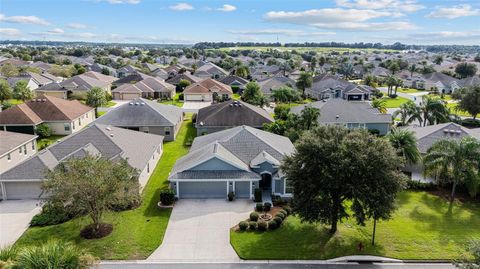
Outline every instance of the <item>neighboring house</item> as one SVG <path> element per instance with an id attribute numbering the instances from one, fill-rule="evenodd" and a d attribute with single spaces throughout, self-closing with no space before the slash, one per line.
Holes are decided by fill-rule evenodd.
<path id="1" fill-rule="evenodd" d="M 153 101 L 147 100 L 142 98 L 138 98 L 115 108 L 96 120 L 96 123 L 114 126 L 147 133 L 151 133 L 161 135 L 165 137 L 165 141 L 174 141 L 183 121 L 183 110 L 176 106 L 170 105 L 166 105 Z"/>
<path id="2" fill-rule="evenodd" d="M 118 79 L 114 76 L 109 75 L 105 75 L 99 72 L 91 71 L 89 71 L 83 74 L 83 75 L 111 84 L 115 81 Z"/>
<path id="3" fill-rule="evenodd" d="M 370 74 L 376 77 L 384 78 L 388 77 L 391 73 L 388 69 L 378 66 L 371 70 Z"/>
<path id="4" fill-rule="evenodd" d="M 194 73 L 195 76 L 202 78 L 207 78 L 220 79 L 228 75 L 229 73 L 220 67 L 210 62 L 208 62 L 198 68 Z"/>
<path id="5" fill-rule="evenodd" d="M 280 76 L 283 72 L 278 65 L 261 65 L 251 69 L 251 75 L 253 79 L 258 80 L 263 80 L 269 77 L 276 76 L 276 75 Z"/>
<path id="6" fill-rule="evenodd" d="M 53 65 L 51 64 L 39 61 L 35 62 L 34 62 L 29 65 L 31 67 L 40 69 L 43 72 L 47 72 L 51 69 Z"/>
<path id="7" fill-rule="evenodd" d="M 289 87 L 295 89 L 296 87 L 296 82 L 292 79 L 287 77 L 281 76 L 275 76 L 273 77 L 265 78 L 265 79 L 258 81 L 258 83 L 263 93 L 267 98 L 272 99 L 271 94 L 272 96 L 272 91 L 283 87 Z"/>
<path id="8" fill-rule="evenodd" d="M 59 135 L 67 135 L 77 132 L 90 123 L 95 119 L 95 109 L 85 105 L 76 100 L 70 101 L 46 95 L 44 96 L 38 96 L 34 99 L 22 104 L 16 105 L 10 108 L 0 112 L 0 130 L 10 131 L 24 133 L 34 134 L 37 125 L 44 123 L 48 125 L 52 130 L 52 134 Z"/>
<path id="9" fill-rule="evenodd" d="M 152 77 L 144 75 L 145 77 L 141 80 L 133 84 L 124 84 L 112 90 L 113 99 L 120 100 L 130 100 L 135 99 L 140 97 L 144 98 L 163 99 L 172 99 L 175 95 L 176 91 L 176 87 L 174 85 L 167 83 L 159 78 Z"/>
<path id="10" fill-rule="evenodd" d="M 92 71 L 104 74 L 102 73 L 107 70 L 108 70 L 108 75 L 110 76 L 117 77 L 117 70 L 109 66 L 98 64 L 100 63 L 95 63 L 89 67 L 91 71 Z"/>
<path id="11" fill-rule="evenodd" d="M 36 154 L 0 175 L 0 185 L 4 199 L 37 199 L 45 196 L 42 191 L 41 185 L 45 178 L 45 173 L 53 169 L 59 164 L 71 158 L 82 158 L 88 154 L 92 155 L 101 156 L 110 160 L 126 159 L 129 165 L 138 170 L 138 180 L 141 187 L 145 186 L 150 176 L 162 154 L 163 149 L 162 145 L 164 137 L 156 135 L 137 132 L 121 128 L 113 127 L 97 124 L 93 124 L 79 132 L 63 139 Z"/>
<path id="12" fill-rule="evenodd" d="M 341 99 L 329 99 L 327 100 L 319 101 L 291 108 L 292 113 L 300 114 L 303 109 L 307 106 L 314 107 L 320 109 L 320 115 L 318 119 L 319 124 L 324 125 L 340 125 L 352 129 L 364 128 L 372 131 L 376 131 L 381 135 L 385 135 L 389 133 L 391 127 L 392 119 L 391 114 L 383 114 L 373 107 L 367 102 L 351 102 Z"/>
<path id="13" fill-rule="evenodd" d="M 267 111 L 259 107 L 241 101 L 231 100 L 212 105 L 198 110 L 195 126 L 197 129 L 197 135 L 201 135 L 215 132 L 239 126 L 245 125 L 256 128 L 261 129 L 263 128 L 263 124 L 268 123 L 272 123 L 274 120 Z"/>
<path id="14" fill-rule="evenodd" d="M 166 80 L 166 82 L 174 85 L 178 85 L 181 80 L 186 80 L 190 82 L 192 84 L 202 81 L 202 79 L 188 73 L 182 73 L 177 75 L 176 75 Z"/>
<path id="15" fill-rule="evenodd" d="M 290 196 L 292 191 L 291 186 L 279 168 L 284 156 L 294 153 L 294 146 L 288 138 L 246 126 L 240 126 L 234 128 L 195 138 L 192 146 L 188 154 L 177 161 L 169 176 L 170 185 L 178 198 L 226 198 L 229 192 L 233 192 L 236 198 L 252 198 L 255 189 L 260 187 L 264 192 L 284 196 Z"/>
<path id="16" fill-rule="evenodd" d="M 424 156 L 434 143 L 443 139 L 452 139 L 459 140 L 465 137 L 469 136 L 480 139 L 480 128 L 473 129 L 469 129 L 455 123 L 449 122 L 451 123 L 446 123 L 421 127 L 417 126 L 407 126 L 402 128 L 413 132 L 417 140 L 417 144 L 419 151 Z M 422 182 L 432 182 L 433 178 L 425 176 L 423 173 L 424 169 L 423 164 L 415 164 L 413 165 L 407 165 L 403 170 L 414 180 Z"/>
<path id="17" fill-rule="evenodd" d="M 119 78 L 127 77 L 128 76 L 136 73 L 140 71 L 140 69 L 136 67 L 131 65 L 128 65 L 121 68 L 117 69 L 117 74 Z"/>
<path id="18" fill-rule="evenodd" d="M 219 80 L 221 82 L 225 84 L 230 86 L 232 88 L 233 92 L 237 92 L 241 93 L 245 87 L 245 85 L 249 83 L 249 81 L 241 77 L 234 75 L 229 75 Z"/>
<path id="19" fill-rule="evenodd" d="M 216 95 L 217 97 L 226 100 L 231 99 L 233 92 L 230 86 L 224 84 L 211 78 L 208 78 L 200 82 L 195 83 L 189 86 L 183 91 L 184 95 L 184 101 L 195 101 L 210 102 L 214 101 Z"/>
<path id="20" fill-rule="evenodd" d="M 478 76 L 471 76 L 473 77 L 468 77 L 463 79 L 460 81 L 460 85 L 463 87 L 470 87 L 480 85 L 480 77 Z"/>
<path id="21" fill-rule="evenodd" d="M 158 65 L 152 64 L 146 62 L 141 64 L 143 65 L 142 66 L 147 69 L 151 72 L 153 72 L 158 70 L 161 68 Z"/>
<path id="22" fill-rule="evenodd" d="M 108 93 L 110 93 L 112 81 L 112 77 L 103 75 L 98 73 L 94 74 L 91 70 L 88 74 L 83 74 L 75 76 L 69 79 L 63 81 L 59 83 L 51 83 L 43 86 L 36 89 L 36 94 L 41 94 L 54 96 L 60 98 L 64 98 L 72 96 L 78 97 L 85 98 L 87 93 L 91 88 L 96 87 L 100 88 L 104 90 Z"/>
<path id="23" fill-rule="evenodd" d="M 318 76 L 314 77 L 311 89 L 308 91 L 310 96 L 318 100 L 339 98 L 350 101 L 360 101 L 369 100 L 373 89 L 372 87 L 364 85 L 358 85 L 347 81 L 337 76 L 328 74 L 323 74 Z"/>
<path id="24" fill-rule="evenodd" d="M 27 82 L 27 87 L 32 91 L 40 87 L 48 84 L 62 81 L 62 79 L 54 76 L 53 75 L 46 72 L 39 74 L 40 73 L 29 72 L 25 72 L 20 75 L 21 76 L 8 78 L 7 80 L 11 86 L 11 88 L 15 86 L 17 82 L 23 80 Z"/>
<path id="25" fill-rule="evenodd" d="M 38 136 L 34 135 L 11 132 L 4 131 L 0 131 L 0 174 L 11 168 L 16 165 L 25 160 L 37 152 L 36 139 Z M 0 197 L 3 195 L 0 191 Z"/>
<path id="26" fill-rule="evenodd" d="M 432 90 L 436 89 L 441 93 L 446 93 L 444 94 L 452 93 L 457 89 L 461 87 L 461 83 L 458 79 L 454 78 L 442 73 L 438 72 L 434 72 L 434 73 L 427 74 L 423 76 L 425 80 L 424 87 L 427 90 Z"/>

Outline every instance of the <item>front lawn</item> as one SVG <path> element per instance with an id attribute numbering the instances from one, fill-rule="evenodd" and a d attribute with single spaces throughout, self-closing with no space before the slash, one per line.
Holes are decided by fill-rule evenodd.
<path id="1" fill-rule="evenodd" d="M 386 104 L 385 104 L 387 108 L 396 108 L 400 107 L 400 105 L 409 101 L 409 99 L 403 97 L 397 96 L 396 98 L 384 97 L 382 99 L 386 100 Z"/>
<path id="2" fill-rule="evenodd" d="M 241 258 L 246 259 L 327 259 L 346 255 L 363 254 L 379 255 L 389 257 L 403 259 L 456 259 L 468 254 L 465 250 L 468 241 L 474 238 L 480 239 L 480 205 L 478 204 L 456 202 L 450 213 L 448 201 L 424 192 L 417 192 L 407 191 L 400 194 L 397 202 L 398 208 L 391 221 L 377 222 L 376 246 L 372 247 L 370 242 L 373 223 L 369 222 L 365 227 L 357 226 L 352 218 L 339 225 L 337 233 L 333 236 L 329 235 L 327 226 L 303 223 L 296 217 L 290 215 L 278 230 L 261 233 L 257 232 L 241 232 L 231 231 L 230 241 L 232 245 Z M 357 251 L 358 242 L 362 242 L 365 248 L 363 252 Z"/>
<path id="3" fill-rule="evenodd" d="M 399 92 L 408 94 L 417 93 L 421 93 L 426 91 L 422 90 L 419 90 L 412 88 L 401 88 L 397 90 Z"/>
<path id="4" fill-rule="evenodd" d="M 45 148 L 50 145 L 54 143 L 58 140 L 64 137 L 63 135 L 51 135 L 50 137 L 40 138 L 37 141 L 37 148 L 40 150 Z"/>
<path id="5" fill-rule="evenodd" d="M 114 224 L 113 233 L 104 238 L 91 240 L 82 239 L 79 235 L 80 229 L 91 222 L 87 217 L 80 217 L 62 224 L 44 227 L 33 227 L 28 229 L 16 243 L 17 246 L 38 245 L 52 239 L 57 239 L 69 241 L 102 259 L 145 259 L 161 244 L 172 209 L 164 209 L 160 210 L 157 206 L 160 190 L 168 186 L 167 177 L 176 160 L 186 154 L 190 148 L 184 144 L 192 140 L 196 133 L 189 114 L 189 119 L 183 122 L 182 127 L 175 141 L 164 143 L 163 154 L 142 194 L 143 200 L 141 206 L 133 210 L 107 213 L 104 218 L 104 222 Z"/>
<path id="6" fill-rule="evenodd" d="M 106 105 L 102 107 L 111 107 L 116 105 L 117 103 L 113 101 L 108 101 Z"/>
<path id="7" fill-rule="evenodd" d="M 447 107 L 449 108 L 451 113 L 456 115 L 464 117 L 468 117 L 470 118 L 473 116 L 469 113 L 461 110 L 458 110 L 456 109 L 458 105 L 457 103 L 447 103 Z M 479 118 L 480 116 L 480 114 L 477 114 L 477 118 Z"/>
<path id="8" fill-rule="evenodd" d="M 22 100 L 18 99 L 9 99 L 4 102 L 9 103 L 12 105 L 16 105 L 24 103 L 23 102 Z"/>
<path id="9" fill-rule="evenodd" d="M 180 107 L 182 107 L 184 103 L 183 100 L 179 100 L 179 95 L 182 93 L 176 93 L 176 94 L 172 100 L 168 100 L 160 101 L 160 103 L 165 104 L 174 105 Z"/>

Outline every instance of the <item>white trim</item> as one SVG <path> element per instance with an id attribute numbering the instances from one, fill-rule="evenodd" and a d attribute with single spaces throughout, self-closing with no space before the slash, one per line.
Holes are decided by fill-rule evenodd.
<path id="1" fill-rule="evenodd" d="M 260 181 L 260 179 L 227 179 L 223 178 L 225 179 L 174 179 L 174 181 L 179 182 L 220 182 L 232 180 L 240 182 L 256 181 Z"/>
<path id="2" fill-rule="evenodd" d="M 0 189 L 2 194 L 2 198 L 3 200 L 7 200 L 6 188 L 5 187 L 4 182 L 0 182 Z"/>
<path id="3" fill-rule="evenodd" d="M 231 182 L 227 180 L 226 183 L 227 184 L 226 187 L 226 194 L 228 197 L 229 191 L 229 182 Z"/>
<path id="4" fill-rule="evenodd" d="M 249 191 L 250 189 L 249 195 L 251 200 L 253 198 L 252 189 L 253 181 L 252 180 L 248 181 L 250 182 L 250 186 Z"/>
<path id="5" fill-rule="evenodd" d="M 175 181 L 176 189 L 176 195 L 178 199 L 180 197 L 179 188 L 179 182 L 177 181 Z"/>
<path id="6" fill-rule="evenodd" d="M 259 173 L 260 175 L 265 174 L 271 174 L 269 175 L 273 176 L 271 172 L 264 170 L 266 171 L 263 171 Z"/>

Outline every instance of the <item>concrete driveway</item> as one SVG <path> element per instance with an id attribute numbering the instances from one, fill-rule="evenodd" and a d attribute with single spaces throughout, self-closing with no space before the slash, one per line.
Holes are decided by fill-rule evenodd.
<path id="1" fill-rule="evenodd" d="M 24 232 L 28 227 L 31 220 L 33 216 L 40 212 L 41 207 L 38 205 L 40 201 L 34 200 L 8 200 L 0 202 L 0 247 L 10 245 L 14 243 Z"/>
<path id="2" fill-rule="evenodd" d="M 240 260 L 230 244 L 230 228 L 236 225 L 239 221 L 247 219 L 250 213 L 253 209 L 254 203 L 249 200 L 238 200 L 231 202 L 219 199 L 207 199 L 203 200 L 189 199 L 182 199 L 177 202 L 173 209 L 162 245 L 147 259 L 150 260 L 193 261 L 215 262 L 213 261 L 238 261 Z"/>
<path id="3" fill-rule="evenodd" d="M 190 112 L 197 113 L 199 109 L 209 106 L 213 103 L 209 102 L 199 102 L 201 101 L 195 102 L 191 101 L 187 101 L 186 103 L 185 101 L 182 107 L 182 108 L 184 112 Z"/>

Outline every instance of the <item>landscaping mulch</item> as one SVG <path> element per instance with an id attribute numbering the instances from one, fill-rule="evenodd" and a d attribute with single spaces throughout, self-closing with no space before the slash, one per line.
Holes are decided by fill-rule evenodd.
<path id="1" fill-rule="evenodd" d="M 95 228 L 95 224 L 91 224 L 83 228 L 80 233 L 81 237 L 85 238 L 86 239 L 95 239 L 102 238 L 110 234 L 113 230 L 113 224 L 101 223 L 99 224 L 99 228 L 97 231 Z"/>

